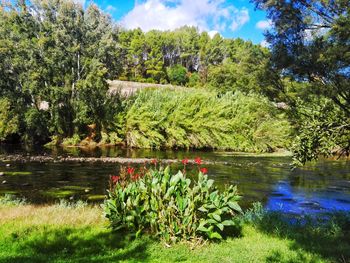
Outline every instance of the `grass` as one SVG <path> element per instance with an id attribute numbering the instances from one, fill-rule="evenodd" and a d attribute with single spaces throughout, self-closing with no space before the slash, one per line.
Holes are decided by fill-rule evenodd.
<path id="1" fill-rule="evenodd" d="M 37 206 L 21 203 L 1 202 L 0 207 L 0 262 L 139 262 L 293 262 L 347 262 L 350 258 L 349 238 L 340 241 L 333 238 L 322 236 L 322 232 L 304 231 L 304 237 L 300 236 L 302 232 L 294 231 L 282 231 L 276 232 L 284 223 L 272 225 L 273 220 L 260 218 L 258 223 L 248 223 L 244 224 L 241 237 L 230 238 L 220 243 L 207 243 L 191 250 L 191 245 L 184 243 L 174 245 L 170 248 L 148 236 L 143 236 L 137 239 L 125 233 L 113 233 L 108 227 L 108 221 L 102 217 L 102 209 L 98 206 L 89 206 L 82 202 L 73 205 L 63 202 L 57 205 L 45 206 Z"/>

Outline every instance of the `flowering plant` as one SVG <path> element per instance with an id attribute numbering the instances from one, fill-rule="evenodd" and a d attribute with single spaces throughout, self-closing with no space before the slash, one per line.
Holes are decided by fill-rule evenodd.
<path id="1" fill-rule="evenodd" d="M 214 185 L 214 181 L 207 178 L 207 168 L 200 168 L 198 175 L 198 179 L 193 182 L 181 171 L 172 174 L 169 167 L 149 170 L 143 166 L 136 174 L 136 170 L 122 168 L 119 177 L 111 177 L 111 185 L 108 198 L 104 204 L 105 216 L 111 221 L 111 226 L 115 229 L 125 229 L 135 232 L 137 235 L 144 231 L 151 233 L 167 241 L 175 241 L 194 238 L 202 236 L 212 239 L 221 239 L 226 230 L 235 226 L 234 216 L 242 211 L 237 202 L 239 198 L 236 187 L 232 186 L 220 193 Z M 183 162 L 185 167 L 187 162 Z"/>

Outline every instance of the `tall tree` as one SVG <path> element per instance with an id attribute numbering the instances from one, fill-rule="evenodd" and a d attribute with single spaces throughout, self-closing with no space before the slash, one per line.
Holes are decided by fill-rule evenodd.
<path id="1" fill-rule="evenodd" d="M 257 8 L 266 10 L 268 18 L 272 21 L 273 28 L 265 35 L 271 46 L 273 66 L 277 69 L 282 71 L 285 76 L 290 76 L 298 82 L 310 82 L 309 95 L 315 103 L 324 106 L 318 109 L 303 111 L 309 118 L 300 118 L 304 121 L 299 125 L 300 137 L 296 151 L 298 159 L 303 162 L 317 157 L 319 153 L 328 154 L 335 149 L 340 149 L 342 153 L 349 153 L 350 147 L 350 25 L 350 5 L 349 0 L 253 0 Z M 305 132 L 311 130 L 318 131 L 311 133 Z M 329 101 L 335 104 L 330 106 Z"/>
<path id="2" fill-rule="evenodd" d="M 37 129 L 28 128 L 23 132 L 30 137 L 40 138 L 44 134 L 54 134 L 62 136 L 71 136 L 75 133 L 84 133 L 89 123 L 95 123 L 98 132 L 106 128 L 102 121 L 107 110 L 105 106 L 108 95 L 108 85 L 106 81 L 108 77 L 113 78 L 120 68 L 118 60 L 114 59 L 117 49 L 116 43 L 118 31 L 108 16 L 103 13 L 93 4 L 84 10 L 81 5 L 69 0 L 34 0 L 32 1 L 20 1 L 9 3 L 6 7 L 1 4 L 0 15 L 0 48 L 0 57 L 4 58 L 0 64 L 2 75 L 0 82 L 2 93 L 17 95 L 12 103 L 17 103 L 17 108 L 21 107 L 25 123 L 50 123 L 46 126 L 51 130 L 44 133 L 38 133 Z"/>

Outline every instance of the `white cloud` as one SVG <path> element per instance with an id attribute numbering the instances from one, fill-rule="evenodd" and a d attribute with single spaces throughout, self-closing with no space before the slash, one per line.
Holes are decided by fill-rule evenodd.
<path id="1" fill-rule="evenodd" d="M 235 15 L 232 23 L 230 27 L 232 31 L 235 31 L 239 29 L 250 20 L 250 18 L 248 10 L 245 8 L 240 9 L 242 10 L 235 10 Z"/>
<path id="2" fill-rule="evenodd" d="M 256 28 L 263 30 L 266 30 L 270 28 L 271 28 L 272 24 L 271 20 L 262 20 L 258 22 L 257 21 Z"/>
<path id="3" fill-rule="evenodd" d="M 117 8 L 111 5 L 108 5 L 105 10 L 109 13 L 112 13 L 116 11 L 117 9 Z"/>
<path id="4" fill-rule="evenodd" d="M 140 27 L 143 31 L 148 31 L 152 29 L 165 30 L 172 30 L 185 25 L 195 26 L 202 30 L 210 31 L 214 30 L 223 32 L 229 27 L 233 31 L 237 30 L 242 26 L 249 21 L 249 14 L 247 8 L 237 9 L 232 5 L 228 5 L 225 0 L 147 0 L 140 3 L 136 3 L 135 7 L 121 20 L 122 25 L 129 29 L 137 28 Z"/>

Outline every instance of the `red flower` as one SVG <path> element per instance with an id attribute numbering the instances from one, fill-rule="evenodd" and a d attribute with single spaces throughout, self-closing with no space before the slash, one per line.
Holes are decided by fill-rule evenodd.
<path id="1" fill-rule="evenodd" d="M 203 162 L 202 161 L 200 157 L 196 157 L 198 158 L 195 158 L 195 163 L 199 165 Z"/>
<path id="2" fill-rule="evenodd" d="M 182 164 L 184 165 L 188 164 L 189 161 L 188 158 L 186 158 L 182 160 Z"/>
<path id="3" fill-rule="evenodd" d="M 151 164 L 156 165 L 157 163 L 157 159 L 152 159 L 151 162 Z"/>
<path id="4" fill-rule="evenodd" d="M 135 169 L 136 168 L 128 167 L 127 169 L 127 173 L 130 175 L 132 175 L 134 173 Z"/>
<path id="5" fill-rule="evenodd" d="M 140 177 L 140 175 L 138 174 L 136 174 L 134 175 L 130 178 L 134 181 L 138 180 Z"/>
<path id="6" fill-rule="evenodd" d="M 120 176 L 111 176 L 111 179 L 114 184 L 118 183 L 118 182 L 120 178 Z"/>
<path id="7" fill-rule="evenodd" d="M 200 171 L 201 172 L 204 174 L 207 174 L 208 170 L 207 168 L 201 168 Z"/>

